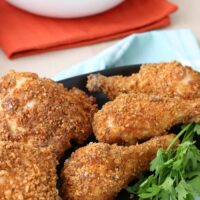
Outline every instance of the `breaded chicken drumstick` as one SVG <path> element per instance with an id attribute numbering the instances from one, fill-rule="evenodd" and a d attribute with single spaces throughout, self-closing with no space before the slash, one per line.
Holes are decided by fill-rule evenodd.
<path id="1" fill-rule="evenodd" d="M 135 145 L 127 147 L 105 144 L 107 143 L 92 143 L 75 151 L 72 155 L 70 159 L 65 162 L 63 174 L 63 190 L 66 200 L 111 200 L 115 198 L 121 189 L 125 188 L 131 181 L 149 169 L 149 165 L 156 155 L 158 148 L 167 148 L 170 143 L 174 139 L 175 135 L 171 134 L 166 136 L 156 137 L 140 145 Z"/>
<path id="2" fill-rule="evenodd" d="M 171 63 L 150 64 L 146 64 L 142 66 L 139 72 L 130 76 L 116 76 L 106 77 L 100 74 L 92 74 L 88 76 L 87 88 L 92 92 L 94 92 L 102 90 L 110 99 L 114 99 L 117 96 L 122 93 L 127 93 L 132 92 L 137 93 L 141 92 L 142 93 L 158 95 L 164 95 L 172 97 L 177 96 L 190 99 L 200 97 L 200 74 L 189 67 L 183 67 L 180 63 L 176 62 L 169 62 Z"/>
<path id="3" fill-rule="evenodd" d="M 37 74 L 31 73 L 19 73 L 11 71 L 0 80 L 0 141 L 15 141 L 27 143 L 30 143 L 37 147 L 42 147 L 51 146 L 54 152 L 57 154 L 58 158 L 63 155 L 64 151 L 70 147 L 70 141 L 74 140 L 82 144 L 92 132 L 91 122 L 93 115 L 96 110 L 96 106 L 94 103 L 94 99 L 89 97 L 83 92 L 77 89 L 68 90 L 60 84 L 58 84 L 51 80 L 44 78 L 39 78 Z"/>
<path id="4" fill-rule="evenodd" d="M 57 163 L 56 158 L 48 148 L 36 148 L 31 145 L 15 142 L 4 142 L 0 141 L 0 199 L 3 200 L 61 200 L 61 199 L 56 188 L 56 183 L 57 179 L 56 172 L 56 167 Z"/>
<path id="5" fill-rule="evenodd" d="M 155 96 L 150 95 L 129 93 L 130 94 L 122 94 L 112 101 L 105 104 L 102 109 L 95 114 L 93 124 L 93 130 L 96 137 L 100 142 L 124 144 L 128 145 L 137 143 L 139 141 L 143 141 L 152 137 L 164 134 L 173 126 L 181 123 L 200 122 L 200 97 L 193 100 L 188 100 L 177 97 L 172 98 Z"/>

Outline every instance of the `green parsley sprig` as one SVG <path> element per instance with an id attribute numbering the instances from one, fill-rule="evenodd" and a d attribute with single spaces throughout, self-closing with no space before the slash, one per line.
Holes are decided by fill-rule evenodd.
<path id="1" fill-rule="evenodd" d="M 195 196 L 200 196 L 200 150 L 196 147 L 194 139 L 195 135 L 200 135 L 200 124 L 189 124 L 182 127 L 182 130 L 178 133 L 176 137 L 169 146 L 167 150 L 159 149 L 156 157 L 151 163 L 150 170 L 153 174 L 148 177 L 142 177 L 139 182 L 133 185 L 128 187 L 127 190 L 129 193 L 133 193 L 138 195 L 139 199 L 164 200 L 193 200 Z M 177 146 L 176 151 L 173 148 L 179 138 L 182 138 L 182 143 Z"/>

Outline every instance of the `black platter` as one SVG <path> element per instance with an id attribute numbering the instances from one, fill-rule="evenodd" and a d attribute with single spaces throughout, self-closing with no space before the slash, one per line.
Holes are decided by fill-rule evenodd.
<path id="1" fill-rule="evenodd" d="M 108 98 L 102 93 L 90 93 L 87 89 L 86 87 L 87 77 L 89 74 L 94 73 L 92 74 L 100 73 L 107 76 L 120 75 L 129 76 L 133 73 L 137 73 L 140 69 L 141 65 L 137 64 L 139 65 L 133 65 L 108 69 L 100 71 L 93 72 L 86 74 L 66 79 L 57 82 L 64 84 L 64 88 L 65 87 L 69 89 L 73 87 L 76 87 L 84 91 L 89 95 L 91 95 L 95 97 L 99 108 L 108 101 Z M 81 146 L 79 146 L 75 142 L 74 144 L 72 140 L 72 146 L 73 146 L 70 150 L 66 151 L 64 156 L 63 157 L 60 161 L 60 163 L 57 169 L 58 173 L 58 176 L 60 177 L 60 173 L 62 169 L 64 161 L 69 157 L 70 157 L 71 153 Z M 127 190 L 123 190 L 117 195 L 119 196 L 115 199 L 118 200 L 128 200 L 133 199 L 133 196 L 131 196 L 125 191 Z M 172 127 L 172 129 L 168 132 L 174 133 L 178 133 L 181 129 L 180 125 L 178 126 Z M 94 136 L 91 136 L 86 142 L 83 146 L 90 142 L 90 141 L 97 142 Z M 196 137 L 197 145 L 200 149 L 200 136 Z M 58 183 L 59 190 L 62 183 L 61 180 L 59 177 Z M 135 200 L 138 197 L 134 197 Z"/>
<path id="2" fill-rule="evenodd" d="M 133 73 L 137 73 L 139 70 L 141 65 L 137 64 L 139 65 L 126 66 L 122 67 L 118 67 L 104 70 L 92 72 L 90 73 L 77 76 L 59 81 L 58 82 L 58 83 L 62 83 L 66 88 L 70 89 L 74 87 L 76 87 L 84 91 L 89 95 L 91 95 L 95 97 L 99 108 L 101 108 L 103 104 L 105 104 L 108 100 L 108 98 L 102 93 L 89 93 L 86 87 L 87 80 L 87 76 L 92 73 L 94 74 L 99 73 L 100 73 L 107 76 L 120 75 L 128 76 L 132 74 Z M 59 166 L 57 167 L 58 175 L 60 177 L 60 173 L 62 169 L 64 161 L 70 156 L 70 154 L 78 148 L 81 147 L 75 143 L 73 145 L 73 140 L 72 143 L 73 148 L 67 151 L 64 156 L 65 157 L 61 158 Z M 131 198 L 128 193 L 124 190 L 122 190 L 119 194 L 117 198 L 117 200 L 128 200 Z M 85 144 L 85 145 L 91 141 L 95 141 L 95 140 L 94 136 L 91 136 Z M 61 180 L 59 177 L 58 183 L 58 188 L 60 189 L 62 183 Z M 62 192 L 61 195 L 62 197 Z"/>

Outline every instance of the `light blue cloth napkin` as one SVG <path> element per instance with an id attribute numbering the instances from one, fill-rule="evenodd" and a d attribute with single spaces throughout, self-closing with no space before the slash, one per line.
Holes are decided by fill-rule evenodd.
<path id="1" fill-rule="evenodd" d="M 121 41 L 94 57 L 68 69 L 61 72 L 56 76 L 55 75 L 54 80 L 59 80 L 78 75 L 104 69 L 109 68 L 134 64 L 153 63 L 164 61 L 168 61 L 175 60 L 179 61 L 187 65 L 193 66 L 193 68 L 200 71 L 200 50 L 196 39 L 194 35 L 190 30 L 186 29 L 182 29 L 180 30 L 155 31 L 138 34 L 134 34 L 121 40 Z"/>

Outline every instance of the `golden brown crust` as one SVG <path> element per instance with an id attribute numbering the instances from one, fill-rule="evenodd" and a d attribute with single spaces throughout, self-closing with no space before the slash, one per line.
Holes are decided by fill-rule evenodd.
<path id="1" fill-rule="evenodd" d="M 116 76 L 106 77 L 100 74 L 88 76 L 87 88 L 91 91 L 98 91 L 102 90 L 110 99 L 114 99 L 117 96 L 122 93 L 127 93 L 132 92 L 136 93 L 140 92 L 148 94 L 159 95 L 165 95 L 170 97 L 179 96 L 183 98 L 191 99 L 193 98 L 200 97 L 200 74 L 192 69 L 191 67 L 184 66 L 177 62 L 168 62 L 170 63 L 148 64 L 142 65 L 141 69 L 140 69 L 139 73 L 133 74 L 130 76 L 124 77 L 126 76 Z"/>
<path id="2" fill-rule="evenodd" d="M 18 73 L 11 71 L 0 80 L 0 140 L 7 141 L 17 141 L 34 144 L 34 146 L 51 146 L 58 157 L 62 156 L 63 152 L 70 147 L 70 140 L 74 139 L 81 144 L 91 133 L 91 122 L 93 115 L 96 110 L 96 106 L 94 103 L 94 99 L 89 97 L 83 92 L 75 88 L 71 90 L 67 90 L 60 84 L 58 84 L 49 79 L 43 78 L 39 78 L 35 73 Z"/>
<path id="3" fill-rule="evenodd" d="M 0 141 L 0 199 L 3 200 L 61 200 L 58 194 L 56 187 L 56 179 L 57 181 L 56 172 L 56 166 L 57 162 L 55 157 L 52 153 L 48 148 L 35 148 L 31 145 L 14 142 L 4 142 Z"/>
<path id="4" fill-rule="evenodd" d="M 115 198 L 117 194 L 120 190 L 128 185 L 128 183 L 140 175 L 140 174 L 149 169 L 149 164 L 156 154 L 159 148 L 167 148 L 170 143 L 174 139 L 175 135 L 174 134 L 154 138 L 149 141 L 142 144 L 133 146 L 125 147 L 115 145 L 111 145 L 104 143 L 92 143 L 75 151 L 72 155 L 70 159 L 65 162 L 63 173 L 63 190 L 66 200 L 111 200 Z"/>
<path id="5" fill-rule="evenodd" d="M 98 141 L 102 142 L 124 144 L 128 145 L 137 143 L 139 141 L 143 141 L 154 136 L 165 134 L 167 130 L 168 130 L 173 126 L 181 123 L 200 122 L 200 97 L 193 100 L 188 100 L 176 97 L 177 98 L 162 97 L 150 95 L 129 93 L 130 94 L 121 94 L 114 100 L 105 104 L 102 109 L 95 114 L 93 124 L 93 130 L 96 137 Z"/>

